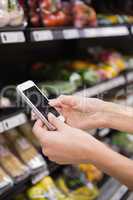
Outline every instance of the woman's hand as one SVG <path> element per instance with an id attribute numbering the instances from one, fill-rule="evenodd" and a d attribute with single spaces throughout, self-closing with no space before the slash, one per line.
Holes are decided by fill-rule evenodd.
<path id="1" fill-rule="evenodd" d="M 107 123 L 106 120 L 106 111 L 107 103 L 101 100 L 94 98 L 86 98 L 74 96 L 68 96 L 62 95 L 56 99 L 50 101 L 50 105 L 57 108 L 62 114 L 66 120 L 66 123 L 71 126 L 76 128 L 87 129 L 91 129 L 96 128 L 105 127 Z"/>
<path id="2" fill-rule="evenodd" d="M 124 184 L 125 184 L 131 189 L 133 189 L 133 161 L 113 151 L 103 144 L 90 135 L 76 128 L 72 128 L 66 124 L 62 122 L 57 118 L 51 114 L 49 116 L 49 122 L 58 130 L 54 131 L 48 131 L 47 129 L 39 119 L 34 126 L 33 131 L 40 142 L 42 146 L 43 153 L 51 160 L 59 164 L 73 164 L 86 163 L 90 162 L 106 173 L 116 178 Z"/>
<path id="3" fill-rule="evenodd" d="M 40 142 L 42 146 L 43 152 L 50 160 L 60 164 L 69 164 L 84 163 L 89 161 L 89 158 L 91 162 L 91 159 L 92 151 L 94 148 L 92 147 L 95 142 L 95 139 L 90 135 L 78 129 L 74 128 L 73 128 L 62 122 L 50 113 L 49 118 L 49 122 L 55 127 L 56 127 L 57 131 L 48 131 L 46 127 L 45 128 L 43 124 L 39 119 L 35 124 L 33 130 L 34 133 Z"/>

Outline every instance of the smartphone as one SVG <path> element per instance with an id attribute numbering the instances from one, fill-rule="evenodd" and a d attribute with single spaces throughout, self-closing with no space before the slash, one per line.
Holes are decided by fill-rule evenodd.
<path id="1" fill-rule="evenodd" d="M 65 120 L 63 116 L 53 107 L 49 105 L 49 101 L 48 99 L 35 84 L 34 82 L 29 80 L 17 86 L 17 92 L 28 105 L 41 120 L 42 120 L 49 130 L 55 130 L 55 127 L 49 123 L 48 118 L 48 114 L 51 113 L 64 122 Z"/>

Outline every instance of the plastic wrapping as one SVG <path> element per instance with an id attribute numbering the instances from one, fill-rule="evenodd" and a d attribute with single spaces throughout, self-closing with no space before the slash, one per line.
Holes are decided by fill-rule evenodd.
<path id="1" fill-rule="evenodd" d="M 27 167 L 23 164 L 21 162 L 10 150 L 6 144 L 6 141 L 4 137 L 2 136 L 4 135 L 0 135 L 0 163 L 1 165 L 5 170 L 13 179 L 15 183 L 16 183 L 23 180 L 28 177 L 29 173 L 29 171 Z"/>
<path id="2" fill-rule="evenodd" d="M 64 194 L 60 191 L 58 189 L 54 183 L 51 177 L 48 176 L 44 178 L 41 182 L 34 186 L 30 188 L 27 192 L 29 199 L 34 200 L 45 200 L 49 199 L 58 200 L 66 200 L 66 198 Z"/>
<path id="3" fill-rule="evenodd" d="M 75 27 L 80 28 L 81 28 L 88 25 L 92 26 L 96 26 L 97 24 L 97 22 L 96 13 L 94 9 L 87 5 L 82 1 L 78 0 L 75 0 L 73 7 L 74 24 Z"/>
<path id="4" fill-rule="evenodd" d="M 8 0 L 1 0 L 0 3 L 0 27 L 3 27 L 9 24 L 10 18 L 10 16 L 8 10 Z"/>
<path id="5" fill-rule="evenodd" d="M 24 15 L 24 11 L 22 6 L 21 6 L 17 0 L 1 0 L 0 3 L 0 27 L 10 26 L 13 27 L 19 26 L 23 26 L 27 25 Z"/>
<path id="6" fill-rule="evenodd" d="M 11 131 L 6 132 L 6 136 L 8 140 L 11 144 L 12 147 L 15 151 L 19 157 L 30 170 L 31 173 L 34 174 L 42 171 L 47 170 L 47 167 L 46 163 L 41 154 L 38 153 L 38 152 L 30 142 L 15 129 L 9 130 Z"/>
<path id="7" fill-rule="evenodd" d="M 32 143 L 35 147 L 40 148 L 40 144 L 32 132 L 32 127 L 30 123 L 31 122 L 28 122 L 18 127 L 18 130 Z"/>
<path id="8" fill-rule="evenodd" d="M 13 180 L 8 176 L 4 170 L 0 167 L 0 195 L 4 192 L 5 192 L 12 187 L 13 183 Z"/>

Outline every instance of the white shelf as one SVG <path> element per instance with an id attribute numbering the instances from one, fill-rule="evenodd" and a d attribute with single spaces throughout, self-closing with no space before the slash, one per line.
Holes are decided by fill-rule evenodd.
<path id="1" fill-rule="evenodd" d="M 102 93 L 104 93 L 109 90 L 116 88 L 125 84 L 126 82 L 125 78 L 123 77 L 125 76 L 120 76 L 118 77 L 113 79 L 97 85 L 80 91 L 75 93 L 75 95 L 85 96 L 86 97 L 90 97 L 98 95 Z"/>
<path id="2" fill-rule="evenodd" d="M 2 120 L 0 123 L 0 133 L 1 133 L 8 130 L 15 128 L 27 122 L 27 118 L 25 114 L 23 113 L 17 113 L 19 114 L 15 114 L 15 115 L 5 119 L 6 120 Z"/>

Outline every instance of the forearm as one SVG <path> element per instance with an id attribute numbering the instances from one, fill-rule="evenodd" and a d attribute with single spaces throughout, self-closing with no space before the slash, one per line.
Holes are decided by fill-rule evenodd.
<path id="1" fill-rule="evenodd" d="M 132 133 L 133 135 L 133 108 L 125 106 L 122 106 L 117 104 L 106 102 L 105 101 L 105 106 L 103 112 L 104 115 L 103 116 L 107 119 L 103 120 L 105 121 L 105 126 L 109 128 L 118 129 L 116 130 L 124 131 L 130 133 Z"/>
<path id="2" fill-rule="evenodd" d="M 92 148 L 91 156 L 91 160 L 93 164 L 94 164 L 100 169 L 109 175 L 114 177 L 120 181 L 122 183 L 126 185 L 131 189 L 133 190 L 133 161 L 115 152 L 105 145 L 100 142 L 96 140 L 96 145 L 95 143 L 96 148 Z M 89 155 L 90 153 L 90 151 L 89 150 Z M 89 156 L 88 154 L 89 157 L 90 159 L 90 155 Z"/>

